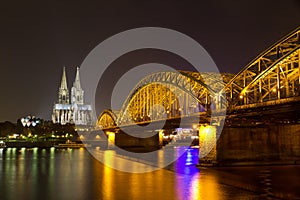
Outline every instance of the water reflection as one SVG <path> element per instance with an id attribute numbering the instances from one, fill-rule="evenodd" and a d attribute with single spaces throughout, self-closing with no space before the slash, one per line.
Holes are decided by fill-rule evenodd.
<path id="1" fill-rule="evenodd" d="M 103 173 L 102 186 L 103 186 L 102 191 L 106 191 L 103 194 L 104 199 L 115 199 L 114 196 L 115 193 L 113 189 L 114 189 L 114 182 L 113 169 L 109 167 L 104 167 Z M 112 163 L 114 159 L 113 158 L 115 153 L 116 152 L 108 150 L 110 151 L 106 151 L 106 152 L 104 155 L 104 162 L 109 164 L 110 165 L 114 164 Z"/>
<path id="2" fill-rule="evenodd" d="M 103 194 L 102 198 L 105 199 L 174 199 L 174 177 L 172 172 L 165 170 L 158 170 L 153 172 L 141 173 L 128 173 L 119 171 L 109 167 L 105 166 L 103 170 L 102 189 Z M 119 156 L 113 151 L 103 151 L 104 160 L 109 163 L 109 166 L 112 166 L 112 164 L 127 165 L 127 160 L 122 157 L 115 159 L 116 156 Z M 104 166 L 98 163 L 97 170 L 95 171 L 100 172 L 99 167 Z M 143 167 L 140 162 L 137 168 Z M 133 164 L 132 167 L 136 167 Z"/>
<path id="3" fill-rule="evenodd" d="M 175 168 L 174 170 L 178 173 L 183 174 L 188 174 L 192 175 L 196 173 L 199 173 L 199 169 L 195 167 L 198 163 L 198 159 L 199 151 L 197 148 L 190 148 L 186 150 L 185 149 L 185 153 L 182 153 L 183 150 L 180 148 L 176 148 L 175 152 L 173 153 L 178 154 L 175 156 L 179 157 L 175 162 L 174 164 Z M 177 156 L 180 155 L 182 156 Z"/>
<path id="4" fill-rule="evenodd" d="M 213 176 L 204 175 L 206 176 L 201 176 L 200 169 L 194 166 L 198 163 L 198 149 L 189 148 L 175 163 L 176 178 L 176 191 L 178 199 L 214 199 L 218 200 L 219 194 L 220 194 L 218 186 L 218 180 Z M 181 152 L 179 150 L 175 152 Z"/>
<path id="5" fill-rule="evenodd" d="M 112 200 L 117 199 L 226 199 L 223 197 L 232 195 L 235 191 L 230 188 L 225 187 L 219 183 L 219 177 L 215 174 L 205 170 L 199 170 L 195 165 L 198 161 L 197 149 L 190 149 L 173 164 L 166 169 L 160 169 L 152 172 L 144 173 L 125 173 L 106 166 L 95 159 L 85 149 L 63 149 L 59 150 L 54 148 L 46 149 L 24 149 L 8 148 L 0 150 L 0 199 L 108 199 Z M 100 154 L 106 162 L 112 164 L 125 165 L 127 161 L 123 156 L 117 160 L 113 158 L 119 157 L 113 150 L 109 151 L 105 151 Z M 161 159 L 165 156 L 162 152 L 158 151 L 157 157 L 159 165 Z M 132 164 L 132 168 L 141 168 L 144 164 Z M 173 153 L 180 153 L 180 148 Z"/>

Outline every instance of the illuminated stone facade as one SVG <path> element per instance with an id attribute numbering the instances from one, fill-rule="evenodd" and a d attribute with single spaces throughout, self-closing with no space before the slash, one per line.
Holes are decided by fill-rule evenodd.
<path id="1" fill-rule="evenodd" d="M 52 118 L 53 123 L 59 123 L 63 125 L 67 123 L 70 123 L 78 125 L 92 125 L 93 120 L 92 119 L 92 110 L 91 105 L 84 104 L 84 92 L 81 87 L 80 81 L 79 68 L 77 68 L 76 76 L 75 80 L 71 89 L 71 96 L 69 95 L 69 91 L 67 85 L 66 73 L 64 67 L 61 83 L 59 90 L 58 97 L 58 102 L 54 104 Z"/>

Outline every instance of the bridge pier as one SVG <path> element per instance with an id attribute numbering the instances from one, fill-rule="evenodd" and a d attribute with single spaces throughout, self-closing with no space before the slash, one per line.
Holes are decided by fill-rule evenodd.
<path id="1" fill-rule="evenodd" d="M 151 136 L 143 138 L 139 137 L 136 137 L 132 135 L 126 134 L 128 133 L 132 134 L 134 130 L 128 131 L 124 131 L 120 130 L 119 132 L 115 134 L 115 145 L 123 149 L 134 152 L 148 152 L 159 149 L 161 148 L 163 143 L 162 136 L 162 132 L 158 132 L 154 134 Z"/>
<path id="2" fill-rule="evenodd" d="M 115 139 L 116 133 L 114 132 L 109 131 L 107 132 L 106 132 L 108 139 L 108 149 L 113 149 L 115 146 Z"/>
<path id="3" fill-rule="evenodd" d="M 198 128 L 199 146 L 199 164 L 212 164 L 216 162 L 217 158 L 217 152 L 216 148 L 217 140 L 217 128 L 216 126 L 206 125 L 200 125 L 199 130 Z"/>
<path id="4" fill-rule="evenodd" d="M 251 162 L 256 163 L 265 162 L 288 163 L 292 164 L 300 162 L 300 124 L 269 124 L 251 125 L 224 127 L 221 135 L 217 143 L 217 160 L 219 164 L 225 164 L 239 162 Z"/>

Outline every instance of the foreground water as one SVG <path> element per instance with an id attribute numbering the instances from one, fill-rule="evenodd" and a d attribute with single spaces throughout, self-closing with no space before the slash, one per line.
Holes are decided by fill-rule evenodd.
<path id="1" fill-rule="evenodd" d="M 159 169 L 152 172 L 142 173 L 129 173 L 116 170 L 106 166 L 93 157 L 89 152 L 83 149 L 40 149 L 36 148 L 30 149 L 24 149 L 8 148 L 6 149 L 0 149 L 0 199 L 93 199 L 108 199 L 112 200 L 117 199 L 195 199 L 221 199 L 258 199 L 260 194 L 242 187 L 237 187 L 233 184 L 229 184 L 224 180 L 229 178 L 216 170 L 196 167 L 197 159 L 193 153 L 182 157 L 173 164 L 164 169 Z M 104 151 L 98 156 L 103 156 L 107 159 L 113 159 L 112 155 L 113 151 Z M 122 163 L 127 161 L 121 157 L 118 162 Z M 134 163 L 133 167 L 141 165 L 140 163 Z"/>

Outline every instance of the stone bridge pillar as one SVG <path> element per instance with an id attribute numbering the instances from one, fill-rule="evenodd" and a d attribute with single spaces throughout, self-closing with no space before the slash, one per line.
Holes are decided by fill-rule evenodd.
<path id="1" fill-rule="evenodd" d="M 108 137 L 108 149 L 113 149 L 115 146 L 115 132 L 110 132 L 110 131 L 106 133 Z"/>
<path id="2" fill-rule="evenodd" d="M 199 136 L 198 134 L 199 140 L 199 163 L 202 164 L 212 164 L 216 162 L 216 156 L 217 152 L 216 152 L 217 132 L 217 128 L 216 126 L 206 125 L 201 125 L 199 128 Z"/>

